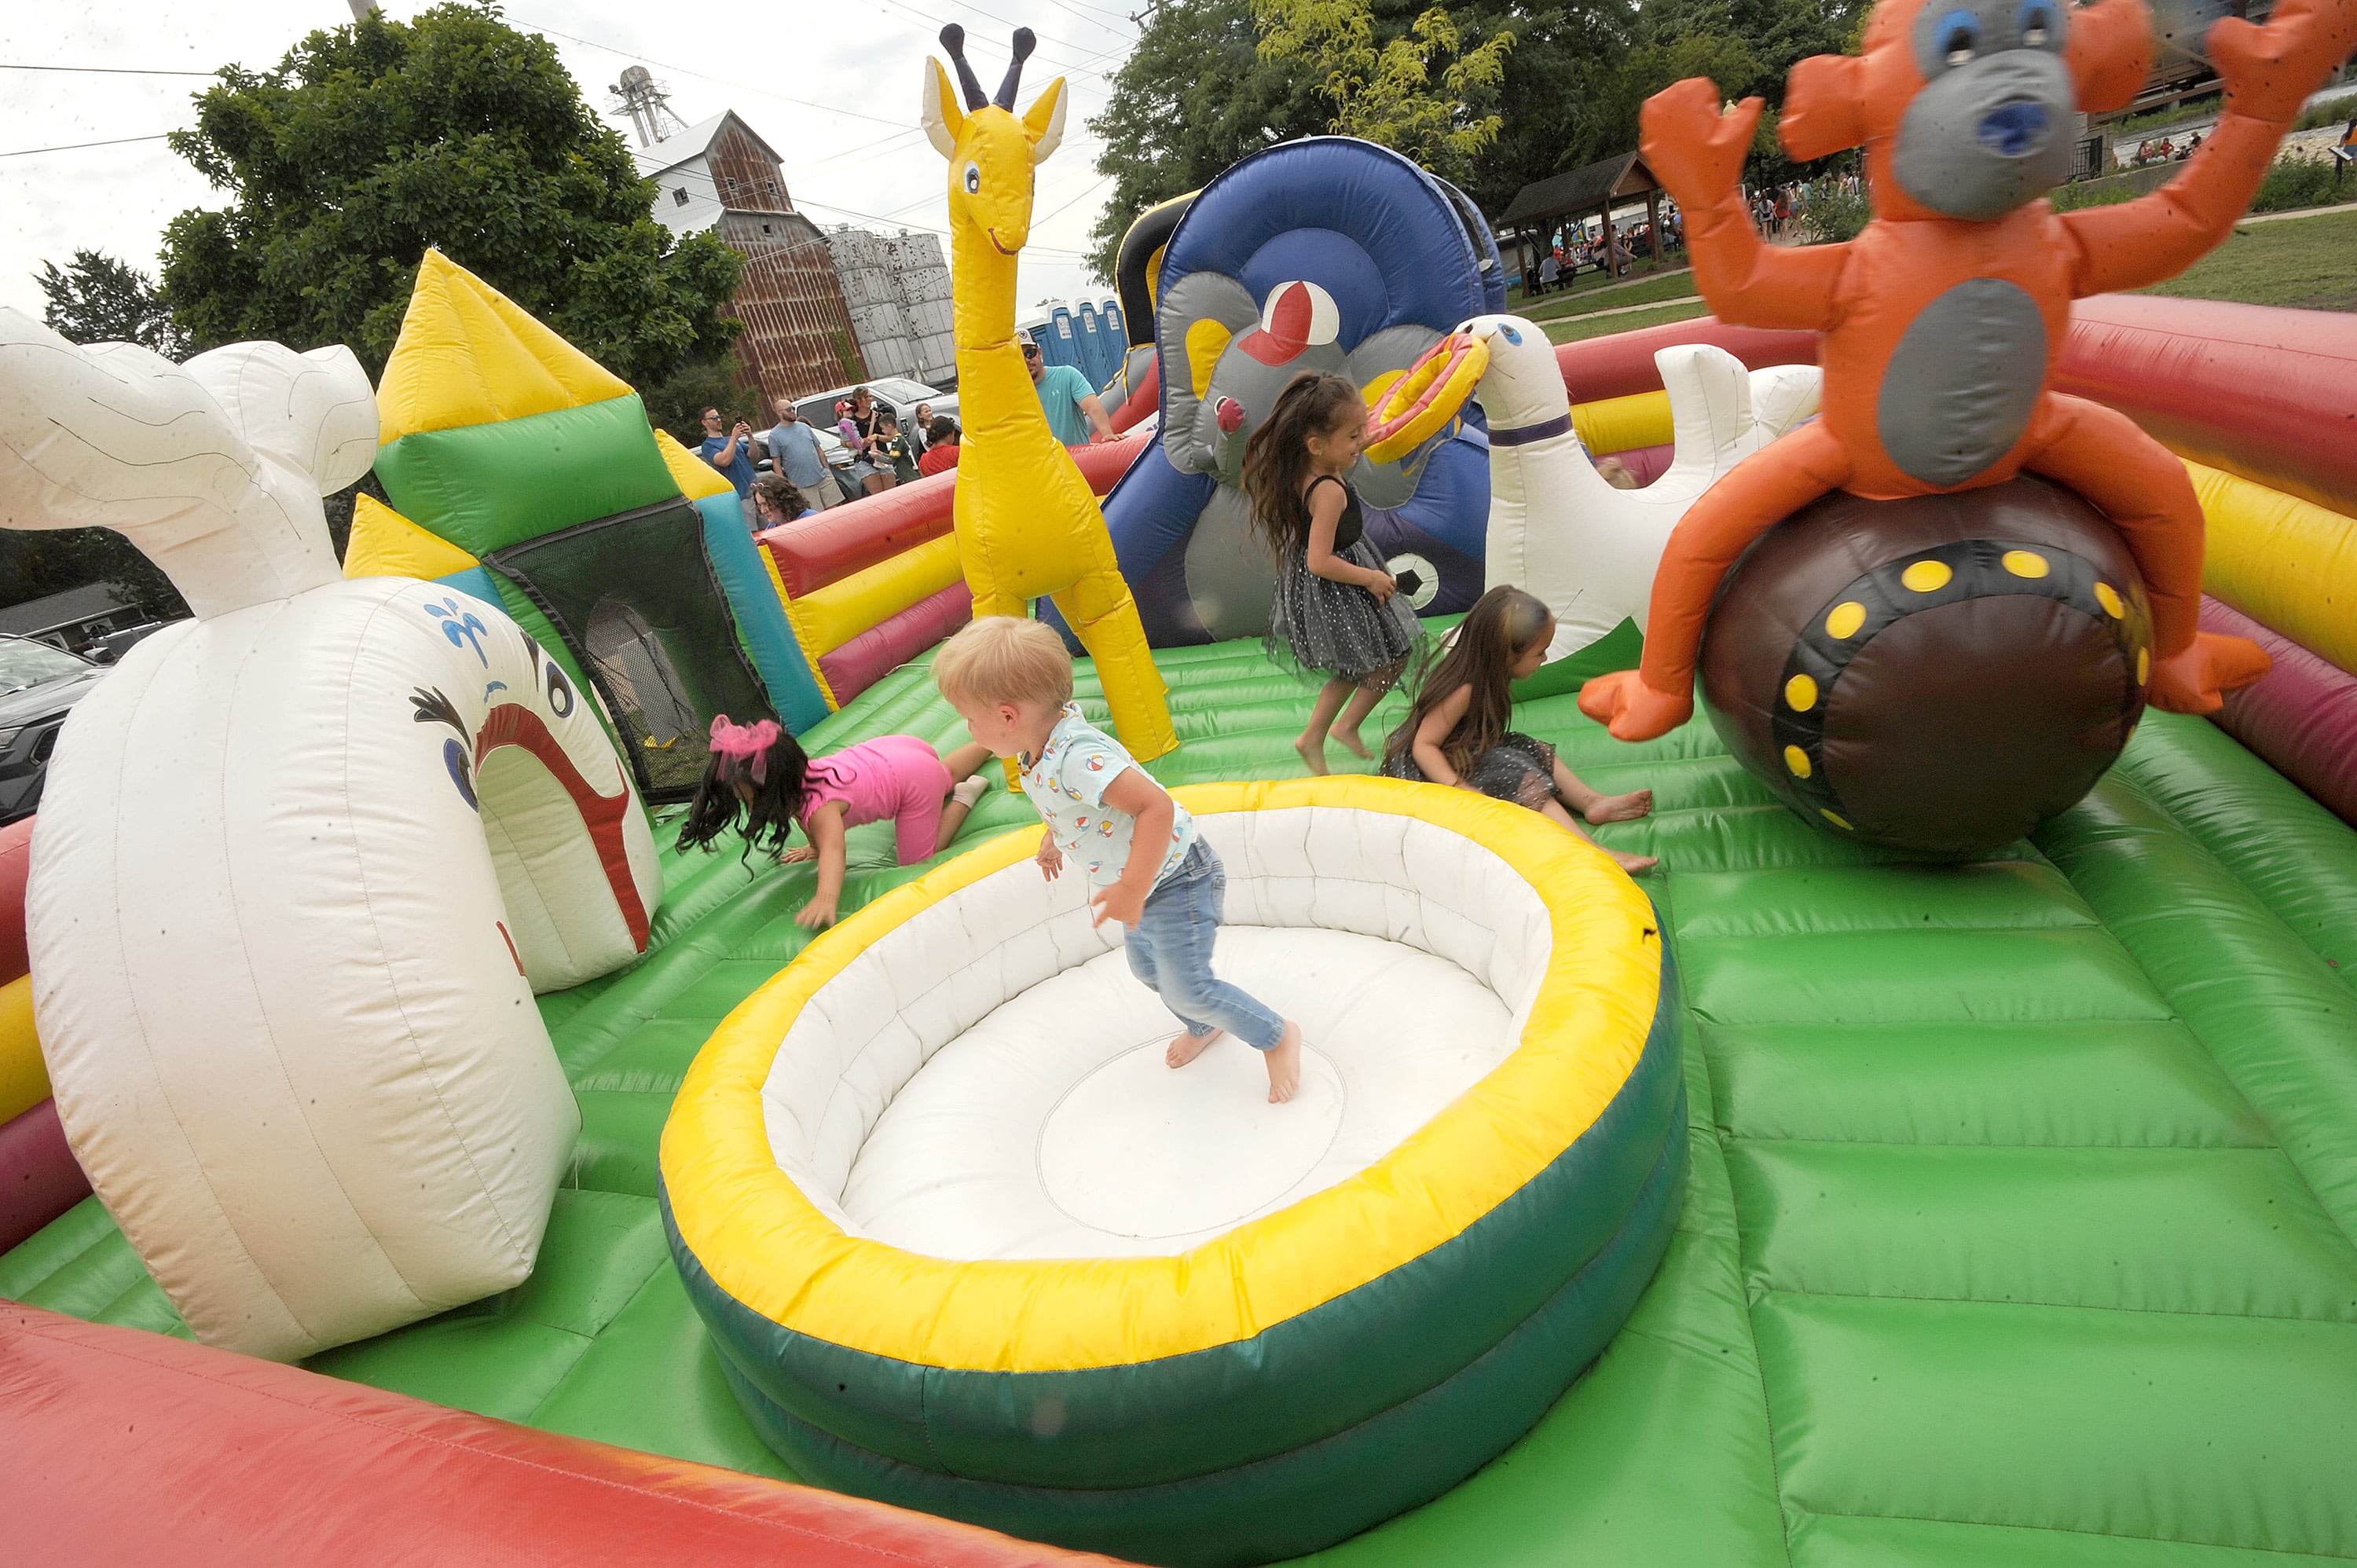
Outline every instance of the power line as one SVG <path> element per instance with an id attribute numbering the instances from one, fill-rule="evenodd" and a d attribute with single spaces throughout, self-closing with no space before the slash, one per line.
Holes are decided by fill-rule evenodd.
<path id="1" fill-rule="evenodd" d="M 81 143 L 0 152 L 0 157 L 13 157 L 167 139 L 171 133 L 159 133 L 146 135 L 115 138 Z"/>
<path id="2" fill-rule="evenodd" d="M 91 74 L 122 74 L 144 76 L 212 78 L 217 72 L 178 70 L 97 67 L 0 62 L 0 70 L 9 70 Z"/>
<path id="3" fill-rule="evenodd" d="M 643 62 L 672 72 L 691 76 L 715 84 L 806 108 L 905 129 L 908 122 L 883 117 L 787 95 L 657 59 L 638 51 L 628 50 L 518 19 L 522 25 L 551 37 L 555 37 L 622 58 Z"/>

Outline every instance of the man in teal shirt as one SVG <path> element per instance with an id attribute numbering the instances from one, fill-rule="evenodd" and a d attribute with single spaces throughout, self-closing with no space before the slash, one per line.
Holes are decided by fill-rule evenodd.
<path id="1" fill-rule="evenodd" d="M 1026 363 L 1039 394 L 1045 415 L 1057 440 L 1069 446 L 1108 441 L 1114 438 L 1107 413 L 1083 373 L 1072 366 L 1044 367 L 1040 348 L 1028 334 L 1018 333 Z"/>

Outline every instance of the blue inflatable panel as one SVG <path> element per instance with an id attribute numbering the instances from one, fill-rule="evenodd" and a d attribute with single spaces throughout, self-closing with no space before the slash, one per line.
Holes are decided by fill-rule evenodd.
<path id="1" fill-rule="evenodd" d="M 827 717 L 830 710 L 788 622 L 774 584 L 746 526 L 740 499 L 732 492 L 698 499 L 694 503 L 703 519 L 706 556 L 726 598 L 748 651 L 779 716 L 791 733 L 800 733 Z"/>
<path id="2" fill-rule="evenodd" d="M 488 568 L 479 565 L 436 579 L 437 584 L 456 589 L 505 613 L 505 607 L 496 584 Z"/>
<path id="3" fill-rule="evenodd" d="M 1351 138 L 1314 137 L 1274 147 L 1233 165 L 1190 202 L 1163 252 L 1155 324 L 1127 323 L 1128 331 L 1159 344 L 1162 428 L 1103 503 L 1108 526 L 1151 643 L 1166 647 L 1250 633 L 1229 623 L 1253 585 L 1231 567 L 1223 583 L 1189 582 L 1187 544 L 1216 499 L 1226 519 L 1194 549 L 1198 575 L 1237 559 L 1228 545 L 1241 510 L 1213 473 L 1218 436 L 1204 435 L 1206 406 L 1232 395 L 1254 422 L 1294 368 L 1338 369 L 1362 383 L 1404 367 L 1423 344 L 1469 317 L 1504 308 L 1504 270 L 1486 223 L 1464 195 L 1391 150 Z M 1489 501 L 1486 444 L 1475 427 L 1431 450 L 1421 469 L 1360 476 L 1372 538 L 1388 557 L 1415 553 L 1430 565 L 1440 592 L 1421 607 L 1429 615 L 1466 608 L 1480 595 Z M 1332 343 L 1257 372 L 1232 351 L 1279 290 L 1295 282 L 1312 284 L 1333 302 Z M 1189 323 L 1210 317 L 1225 328 L 1217 364 L 1185 365 Z M 1211 388 L 1200 400 L 1192 389 L 1205 376 Z M 1218 470 L 1233 483 L 1232 462 Z"/>

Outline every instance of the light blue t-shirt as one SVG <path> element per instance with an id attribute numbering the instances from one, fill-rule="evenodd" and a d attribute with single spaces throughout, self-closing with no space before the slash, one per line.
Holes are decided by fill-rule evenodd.
<path id="1" fill-rule="evenodd" d="M 791 484 L 806 493 L 828 478 L 828 469 L 818 437 L 805 422 L 779 422 L 769 433 L 768 443 L 774 462 Z"/>
<path id="2" fill-rule="evenodd" d="M 1105 790 L 1136 762 L 1117 741 L 1088 723 L 1076 704 L 1068 703 L 1037 759 L 1021 771 L 1024 791 L 1068 861 L 1084 869 L 1092 886 L 1108 886 L 1119 881 L 1131 852 L 1135 818 L 1103 803 Z M 1178 866 L 1196 841 L 1197 831 L 1189 813 L 1176 802 L 1170 849 L 1156 875 L 1157 883 Z"/>
<path id="3" fill-rule="evenodd" d="M 1093 429 L 1080 403 L 1095 393 L 1083 372 L 1070 365 L 1058 365 L 1046 368 L 1036 386 L 1045 415 L 1058 441 L 1069 446 L 1090 444 Z"/>

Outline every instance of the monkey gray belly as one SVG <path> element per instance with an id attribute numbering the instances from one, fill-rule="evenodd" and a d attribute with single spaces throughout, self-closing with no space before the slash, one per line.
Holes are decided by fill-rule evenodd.
<path id="1" fill-rule="evenodd" d="M 1877 408 L 1878 431 L 1884 448 L 1901 470 L 1928 484 L 1946 489 L 1963 483 L 1990 467 L 2021 438 L 2044 381 L 2047 339 L 2044 319 L 2030 294 L 2009 281 L 1982 278 L 1957 283 L 1932 302 L 1910 325 L 1889 361 Z"/>
<path id="2" fill-rule="evenodd" d="M 1275 565 L 1251 525 L 1248 507 L 1240 491 L 1223 484 L 1217 488 L 1185 543 L 1186 580 L 1194 610 L 1214 639 L 1261 636 L 1267 631 Z"/>

